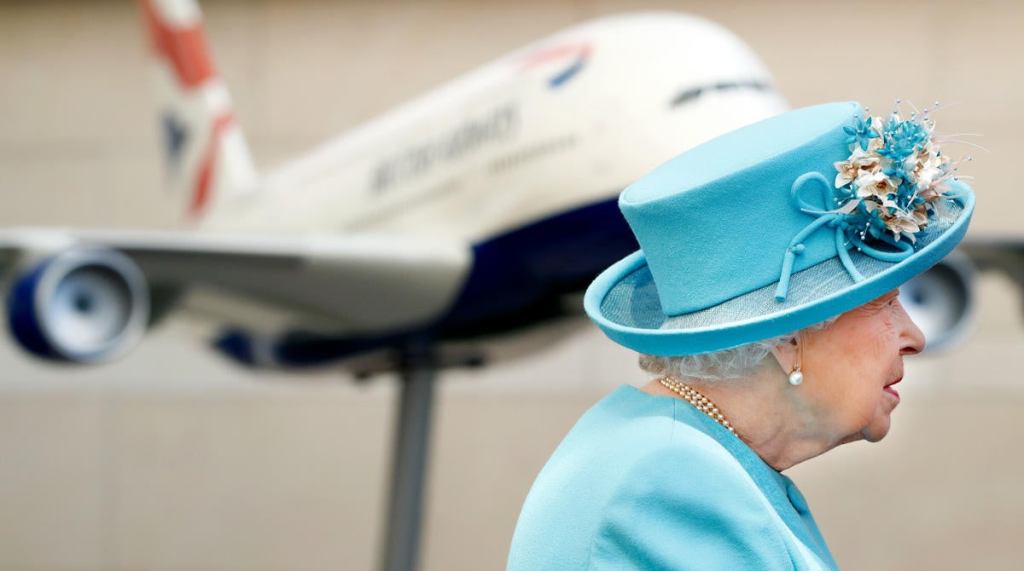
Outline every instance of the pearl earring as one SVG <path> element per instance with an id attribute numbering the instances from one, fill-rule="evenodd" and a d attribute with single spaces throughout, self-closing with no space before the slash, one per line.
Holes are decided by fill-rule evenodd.
<path id="1" fill-rule="evenodd" d="M 802 341 L 800 337 L 799 331 L 793 341 L 797 345 L 796 362 L 793 369 L 789 375 L 788 380 L 791 386 L 797 386 L 803 383 L 803 373 L 801 372 L 802 354 Z"/>
<path id="2" fill-rule="evenodd" d="M 795 368 L 790 374 L 788 378 L 789 382 L 792 386 L 796 386 L 802 384 L 803 380 L 803 375 L 799 368 Z"/>

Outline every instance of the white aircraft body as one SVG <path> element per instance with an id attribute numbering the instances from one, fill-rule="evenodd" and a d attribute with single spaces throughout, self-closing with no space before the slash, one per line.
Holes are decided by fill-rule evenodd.
<path id="1" fill-rule="evenodd" d="M 168 182 L 181 196 L 190 223 L 176 231 L 11 228 L 0 230 L 0 252 L 10 268 L 9 323 L 16 340 L 37 357 L 74 362 L 106 361 L 124 353 L 160 318 L 176 307 L 216 317 L 226 331 L 213 345 L 237 360 L 254 365 L 290 366 L 317 363 L 422 337 L 438 340 L 501 331 L 558 314 L 560 297 L 581 290 L 598 271 L 638 247 L 616 206 L 617 193 L 637 177 L 682 151 L 722 133 L 787 109 L 763 64 L 741 41 L 720 27 L 693 17 L 662 13 L 609 17 L 574 27 L 508 55 L 272 171 L 260 175 L 254 169 L 224 83 L 216 73 L 205 40 L 200 11 L 193 0 L 141 0 L 162 95 L 161 114 Z"/>

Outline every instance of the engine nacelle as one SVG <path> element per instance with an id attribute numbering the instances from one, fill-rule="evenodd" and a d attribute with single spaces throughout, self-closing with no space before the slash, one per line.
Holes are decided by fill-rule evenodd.
<path id="1" fill-rule="evenodd" d="M 974 277 L 976 270 L 968 257 L 957 250 L 931 268 L 900 287 L 900 300 L 910 316 L 924 333 L 927 340 L 926 351 L 939 350 L 950 347 L 963 339 L 972 324 L 974 312 Z"/>
<path id="2" fill-rule="evenodd" d="M 150 309 L 148 288 L 143 273 L 133 261 L 118 252 L 104 249 L 73 249 L 43 260 L 17 277 L 10 289 L 7 302 L 9 328 L 22 347 L 37 356 L 45 359 L 79 363 L 93 363 L 111 360 L 130 350 L 146 331 Z"/>

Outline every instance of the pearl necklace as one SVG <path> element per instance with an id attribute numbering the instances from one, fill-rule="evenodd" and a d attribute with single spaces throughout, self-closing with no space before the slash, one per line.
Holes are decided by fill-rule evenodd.
<path id="1" fill-rule="evenodd" d="M 674 378 L 668 377 L 662 377 L 659 380 L 662 385 L 681 396 L 694 407 L 708 416 L 736 436 L 736 432 L 730 423 L 720 411 L 717 406 L 706 397 L 691 387 Z"/>

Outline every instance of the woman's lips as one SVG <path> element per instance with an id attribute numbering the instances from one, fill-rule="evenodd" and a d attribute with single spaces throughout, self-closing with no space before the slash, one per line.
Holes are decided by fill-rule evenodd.
<path id="1" fill-rule="evenodd" d="M 902 376 L 888 385 L 885 386 L 883 390 L 888 393 L 894 396 L 898 401 L 900 398 L 899 393 L 894 387 L 894 385 L 902 381 Z"/>

